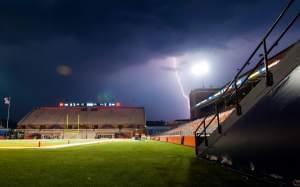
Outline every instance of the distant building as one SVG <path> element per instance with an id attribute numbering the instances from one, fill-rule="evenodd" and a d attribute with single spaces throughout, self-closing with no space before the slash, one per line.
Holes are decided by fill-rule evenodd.
<path id="1" fill-rule="evenodd" d="M 191 91 L 189 96 L 190 100 L 190 117 L 191 119 L 195 119 L 203 117 L 205 114 L 206 113 L 201 110 L 198 110 L 200 109 L 194 107 L 196 104 L 204 100 L 215 93 L 221 89 L 215 88 L 202 88 L 194 90 Z"/>
<path id="2" fill-rule="evenodd" d="M 25 138 L 59 139 L 68 138 L 119 138 L 130 138 L 136 136 L 140 136 L 144 133 L 145 125 L 145 113 L 144 108 L 140 107 L 107 106 L 102 106 L 82 107 L 78 106 L 70 107 L 66 107 L 60 104 L 60 107 L 44 107 L 35 109 L 29 113 L 18 123 L 17 130 L 23 133 Z"/>

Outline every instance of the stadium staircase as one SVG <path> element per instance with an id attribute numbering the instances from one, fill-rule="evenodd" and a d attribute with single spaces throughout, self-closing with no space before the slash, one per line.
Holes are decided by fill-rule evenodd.
<path id="1" fill-rule="evenodd" d="M 197 156 L 211 160 L 218 161 L 222 164 L 226 164 L 227 166 L 231 167 L 235 161 L 234 158 L 230 158 L 226 157 L 225 144 L 234 144 L 234 142 L 230 142 L 231 131 L 237 126 L 241 124 L 240 121 L 247 117 L 247 113 L 255 107 L 269 94 L 275 94 L 275 93 L 287 78 L 300 64 L 300 42 L 295 43 L 283 58 L 278 65 L 271 70 L 269 62 L 271 54 L 282 39 L 294 24 L 299 17 L 300 13 L 298 11 L 297 13 L 284 28 L 278 26 L 285 17 L 287 13 L 295 2 L 295 0 L 290 0 L 279 16 L 262 39 L 246 61 L 238 71 L 232 80 L 221 90 L 221 94 L 212 101 L 210 101 L 210 105 L 215 105 L 215 113 L 205 116 L 200 122 L 194 133 L 196 142 L 195 149 Z M 250 76 L 257 71 L 260 71 L 263 70 L 263 76 L 259 82 L 245 95 L 241 96 L 242 92 L 241 90 L 250 80 Z M 272 171 L 282 174 L 280 175 L 268 173 L 268 175 L 276 179 L 283 180 L 284 179 L 290 180 L 300 176 L 295 174 L 297 171 L 293 169 L 293 172 L 280 171 L 275 170 L 281 167 L 274 166 Z M 234 100 L 234 108 L 224 111 L 220 111 L 220 105 L 227 96 L 233 96 Z M 258 174 L 265 175 L 262 171 L 268 167 L 263 164 L 260 165 L 260 172 L 251 162 L 249 168 L 246 172 L 257 175 Z M 276 38 L 272 40 L 271 34 L 276 34 L 275 29 L 282 29 L 282 31 Z M 268 111 L 265 111 L 265 117 L 271 122 L 273 116 L 268 116 Z M 242 170 L 240 166 L 235 166 L 233 169 Z M 242 79 L 246 70 L 248 72 L 245 77 Z M 266 131 L 272 134 L 272 129 Z M 283 175 L 286 172 L 289 177 Z M 242 130 L 247 131 L 246 127 Z M 260 155 L 260 152 L 255 153 Z M 259 56 L 257 61 L 257 56 Z"/>

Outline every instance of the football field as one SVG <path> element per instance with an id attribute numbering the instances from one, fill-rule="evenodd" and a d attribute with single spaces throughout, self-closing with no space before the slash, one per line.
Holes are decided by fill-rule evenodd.
<path id="1" fill-rule="evenodd" d="M 106 142 L 94 144 L 71 147 L 56 149 L 0 149 L 0 178 L 1 186 L 149 186 L 153 187 L 160 186 L 246 186 L 261 185 L 253 181 L 206 161 L 196 159 L 193 148 L 166 143 L 150 141 L 122 141 L 120 142 Z"/>
<path id="2" fill-rule="evenodd" d="M 46 149 L 59 148 L 76 146 L 90 144 L 91 144 L 114 141 L 115 140 L 105 139 L 100 140 L 90 139 L 55 139 L 31 140 L 12 140 L 8 139 L 10 140 L 0 140 L 0 149 L 33 149 L 37 148 Z"/>

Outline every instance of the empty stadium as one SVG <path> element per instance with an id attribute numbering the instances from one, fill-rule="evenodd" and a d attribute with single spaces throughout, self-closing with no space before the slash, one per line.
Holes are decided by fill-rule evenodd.
<path id="1" fill-rule="evenodd" d="M 158 65 L 160 70 L 166 71 L 175 76 L 183 101 L 187 100 L 189 119 L 153 120 L 148 117 L 148 110 L 152 114 L 159 111 L 143 107 L 125 106 L 112 102 L 102 104 L 92 103 L 73 103 L 61 102 L 55 107 L 46 106 L 34 108 L 20 119 L 15 129 L 9 129 L 11 97 L 5 97 L 4 102 L 7 107 L 6 128 L 0 128 L 0 185 L 5 186 L 185 186 L 191 187 L 198 186 L 300 186 L 300 135 L 299 121 L 300 89 L 300 41 L 284 42 L 285 37 L 297 22 L 300 16 L 299 7 L 293 6 L 296 0 L 289 0 L 276 19 L 259 40 L 254 50 L 248 49 L 249 55 L 233 72 L 227 83 L 217 88 L 197 88 L 186 95 L 179 73 L 187 62 L 183 61 L 182 66 L 178 67 L 174 56 L 166 59 L 174 59 L 174 67 L 163 67 L 160 60 L 147 64 L 147 68 Z M 149 102 L 162 108 L 163 100 L 156 91 L 150 89 L 144 80 L 137 80 L 135 76 L 125 71 L 126 75 L 130 77 L 127 81 L 119 80 L 119 74 L 110 75 L 112 80 L 124 85 L 117 89 L 125 88 L 130 90 L 129 103 L 140 102 L 131 95 L 133 91 L 129 88 L 136 83 L 142 84 L 145 89 L 137 93 L 153 94 L 154 99 Z M 56 72 L 67 81 L 73 81 L 72 70 L 69 66 L 63 65 Z M 173 104 L 167 107 L 166 113 L 180 105 Z M 156 17 L 146 16 L 150 20 L 156 20 Z M 134 67 L 136 73 L 141 67 Z M 128 56 L 121 56 L 123 61 Z M 143 6 L 142 12 L 148 9 Z M 290 13 L 290 9 L 298 11 Z M 70 98 L 75 96 L 70 92 Z M 286 16 L 289 12 L 292 16 Z"/>

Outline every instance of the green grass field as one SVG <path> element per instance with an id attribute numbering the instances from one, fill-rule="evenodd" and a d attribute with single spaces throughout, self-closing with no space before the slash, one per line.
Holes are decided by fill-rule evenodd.
<path id="1" fill-rule="evenodd" d="M 0 185 L 5 186 L 111 186 L 149 186 L 153 187 L 162 186 L 251 186 L 258 184 L 245 178 L 206 161 L 196 159 L 192 148 L 167 143 L 155 142 L 140 142 L 117 142 L 97 144 L 51 150 L 43 149 L 9 150 L 0 150 Z"/>

